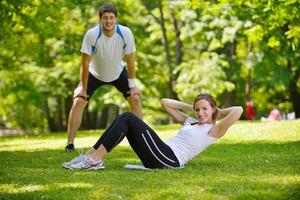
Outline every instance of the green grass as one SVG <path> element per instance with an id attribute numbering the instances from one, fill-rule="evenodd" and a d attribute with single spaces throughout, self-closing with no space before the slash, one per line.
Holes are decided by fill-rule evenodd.
<path id="1" fill-rule="evenodd" d="M 184 169 L 176 170 L 169 169 L 146 171 L 134 171 L 123 169 L 122 166 L 127 163 L 140 164 L 137 157 L 125 141 L 106 157 L 105 161 L 106 169 L 102 171 L 69 171 L 61 168 L 61 163 L 67 161 L 76 156 L 78 152 L 68 153 L 63 152 L 66 140 L 66 133 L 62 133 L 0 138 L 0 199 L 165 199 L 296 199 L 300 199 L 300 120 L 295 121 L 283 121 L 270 123 L 252 122 L 241 122 L 231 127 L 227 135 L 191 161 Z M 86 149 L 92 145 L 103 131 L 80 131 L 76 140 L 77 146 Z M 177 132 L 178 125 L 173 126 L 155 127 L 162 138 L 167 139 Z"/>

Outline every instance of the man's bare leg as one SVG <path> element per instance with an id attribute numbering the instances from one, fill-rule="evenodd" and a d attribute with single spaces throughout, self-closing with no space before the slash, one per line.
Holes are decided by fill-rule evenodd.
<path id="1" fill-rule="evenodd" d="M 134 97 L 127 97 L 127 101 L 129 102 L 131 109 L 131 111 L 137 115 L 140 119 L 143 119 L 143 113 L 142 108 L 141 99 L 139 94 L 135 94 L 135 95 L 132 96 Z"/>
<path id="2" fill-rule="evenodd" d="M 87 101 L 79 97 L 78 97 L 74 99 L 72 107 L 69 114 L 68 127 L 68 144 L 73 144 L 76 134 L 76 132 L 79 128 L 81 124 L 82 120 L 83 112 L 86 105 L 87 105 Z M 68 151 L 67 147 L 66 146 L 66 151 Z M 72 150 L 71 148 L 70 150 Z"/>

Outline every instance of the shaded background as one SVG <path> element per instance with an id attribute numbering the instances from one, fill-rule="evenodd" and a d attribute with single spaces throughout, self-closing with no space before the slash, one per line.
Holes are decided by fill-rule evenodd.
<path id="1" fill-rule="evenodd" d="M 256 113 L 256 119 L 267 115 L 272 108 L 278 108 L 283 116 L 288 113 L 295 112 L 296 119 L 300 117 L 300 55 L 299 51 L 300 29 L 300 2 L 296 0 L 275 1 L 250 1 L 244 0 L 200 1 L 196 0 L 184 1 L 117 0 L 112 2 L 117 6 L 119 13 L 118 23 L 130 27 L 134 35 L 137 49 L 137 70 L 138 85 L 142 90 L 142 100 L 146 121 L 155 124 L 168 124 L 170 120 L 160 107 L 159 99 L 168 97 L 192 103 L 194 96 L 201 92 L 208 92 L 216 96 L 219 104 L 225 107 L 232 105 L 246 105 L 246 102 L 252 100 Z M 81 60 L 81 42 L 86 31 L 97 24 L 99 6 L 109 1 L 65 0 L 29 0 L 15 1 L 1 0 L 0 6 L 0 127 L 18 129 L 44 131 L 66 131 L 68 113 L 72 104 L 72 92 L 78 83 Z M 97 91 L 91 100 L 84 114 L 82 129 L 104 128 L 119 113 L 129 109 L 121 94 L 114 88 L 107 86 Z"/>

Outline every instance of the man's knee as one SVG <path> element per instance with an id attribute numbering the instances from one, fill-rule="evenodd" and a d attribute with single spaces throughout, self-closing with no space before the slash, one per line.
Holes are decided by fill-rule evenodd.
<path id="1" fill-rule="evenodd" d="M 73 101 L 73 106 L 85 107 L 87 105 L 88 101 L 80 97 L 75 97 Z"/>
<path id="2" fill-rule="evenodd" d="M 139 106 L 140 104 L 141 99 L 139 94 L 135 94 L 132 96 L 128 97 L 128 100 L 132 106 Z"/>

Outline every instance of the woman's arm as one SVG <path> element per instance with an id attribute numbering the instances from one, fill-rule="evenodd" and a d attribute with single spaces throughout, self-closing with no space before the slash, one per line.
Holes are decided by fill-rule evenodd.
<path id="1" fill-rule="evenodd" d="M 240 118 L 242 113 L 243 113 L 243 108 L 240 106 L 233 106 L 235 107 L 231 107 L 224 109 L 219 109 L 218 107 L 218 117 L 222 119 L 210 130 L 209 135 L 213 137 L 219 138 L 223 136 L 231 125 L 232 125 Z"/>
<path id="2" fill-rule="evenodd" d="M 193 111 L 193 106 L 189 104 L 178 101 L 177 100 L 169 99 L 168 99 L 165 98 L 160 101 L 162 106 L 176 121 L 181 123 L 182 125 L 189 116 L 186 114 L 180 111 L 180 110 Z"/>

